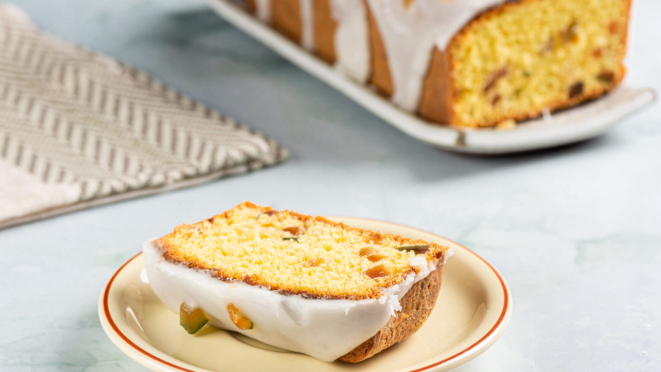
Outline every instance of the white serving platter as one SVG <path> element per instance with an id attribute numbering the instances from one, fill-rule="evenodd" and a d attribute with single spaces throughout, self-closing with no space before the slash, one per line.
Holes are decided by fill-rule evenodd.
<path id="1" fill-rule="evenodd" d="M 442 149 L 456 152 L 488 155 L 520 152 L 560 146 L 593 138 L 602 134 L 628 116 L 654 103 L 656 99 L 656 93 L 653 88 L 636 88 L 623 85 L 601 98 L 567 110 L 560 111 L 548 117 L 518 123 L 514 129 L 506 130 L 484 129 L 461 129 L 430 123 L 414 115 L 399 108 L 367 87 L 352 80 L 260 21 L 229 0 L 207 0 L 212 9 L 236 27 L 264 44 L 299 67 L 338 90 L 374 114 L 408 135 L 421 141 Z"/>

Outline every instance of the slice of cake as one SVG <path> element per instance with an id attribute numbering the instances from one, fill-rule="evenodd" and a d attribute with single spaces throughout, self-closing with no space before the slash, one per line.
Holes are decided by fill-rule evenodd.
<path id="1" fill-rule="evenodd" d="M 172 233 L 143 245 L 145 268 L 153 291 L 168 308 L 180 314 L 180 323 L 188 333 L 194 333 L 207 323 L 216 327 L 237 332 L 271 345 L 306 354 L 325 361 L 341 360 L 351 362 L 361 361 L 404 339 L 417 331 L 431 313 L 440 289 L 443 265 L 450 254 L 449 248 L 433 243 L 350 227 L 321 217 L 311 217 L 288 211 L 278 211 L 246 202 L 224 213 L 194 224 L 178 226 Z"/>
<path id="2" fill-rule="evenodd" d="M 259 15 L 261 19 L 286 36 L 312 52 L 358 82 L 369 84 L 400 107 L 430 121 L 462 127 L 492 127 L 538 116 L 545 112 L 572 106 L 602 95 L 616 87 L 623 79 L 625 72 L 623 64 L 626 48 L 631 0 L 277 0 L 245 0 L 247 10 Z"/>

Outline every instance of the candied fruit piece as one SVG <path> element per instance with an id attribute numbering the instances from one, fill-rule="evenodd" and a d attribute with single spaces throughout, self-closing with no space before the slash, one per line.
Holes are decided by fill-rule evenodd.
<path id="1" fill-rule="evenodd" d="M 564 43 L 571 42 L 576 42 L 578 39 L 577 30 L 578 32 L 578 25 L 576 21 L 573 21 L 566 29 L 561 32 L 561 36 Z"/>
<path id="2" fill-rule="evenodd" d="M 359 255 L 362 256 L 368 256 L 377 253 L 376 249 L 375 249 L 371 247 L 360 248 Z"/>
<path id="3" fill-rule="evenodd" d="M 372 262 L 377 262 L 387 257 L 384 257 L 386 256 L 377 253 L 376 254 L 372 254 L 368 256 L 367 257 L 368 260 Z"/>
<path id="4" fill-rule="evenodd" d="M 279 213 L 277 210 L 269 210 L 264 212 L 263 212 L 259 214 L 256 218 L 256 220 L 258 220 L 263 216 L 271 216 L 275 215 Z"/>
<path id="5" fill-rule="evenodd" d="M 592 54 L 593 57 L 597 58 L 597 59 L 602 57 L 603 55 L 603 48 L 599 47 L 593 49 Z"/>
<path id="6" fill-rule="evenodd" d="M 240 315 L 238 309 L 234 305 L 230 303 L 227 308 L 231 321 L 241 330 L 253 329 L 253 323 L 248 319 Z"/>
<path id="7" fill-rule="evenodd" d="M 367 276 L 373 279 L 390 275 L 391 273 L 387 266 L 383 265 L 385 264 L 381 264 L 366 270 L 364 273 Z"/>
<path id="8" fill-rule="evenodd" d="M 291 234 L 294 236 L 299 236 L 299 235 L 304 233 L 306 229 L 302 226 L 290 226 L 292 227 L 287 227 L 282 229 L 282 230 Z"/>
<path id="9" fill-rule="evenodd" d="M 569 89 L 568 95 L 570 99 L 573 98 L 581 96 L 583 94 L 584 86 L 583 82 L 579 81 L 579 82 L 574 83 Z"/>
<path id="10" fill-rule="evenodd" d="M 377 244 L 381 243 L 384 238 L 381 234 L 373 234 L 371 237 L 371 241 L 376 244 Z"/>
<path id="11" fill-rule="evenodd" d="M 505 66 L 496 71 L 490 76 L 485 85 L 483 91 L 485 95 L 487 93 L 494 88 L 500 79 L 504 78 L 508 75 L 509 71 L 508 67 L 506 66 Z"/>
<path id="12" fill-rule="evenodd" d="M 612 34 L 613 34 L 617 33 L 619 29 L 619 25 L 617 21 L 615 19 L 608 24 L 608 31 Z"/>
<path id="13" fill-rule="evenodd" d="M 425 254 L 429 249 L 429 245 L 423 244 L 419 245 L 410 245 L 400 246 L 395 248 L 396 250 L 405 251 L 413 251 L 416 255 L 419 254 Z"/>
<path id="14" fill-rule="evenodd" d="M 366 258 L 372 262 L 376 262 L 381 260 L 385 258 L 385 256 L 381 254 L 379 254 L 377 250 L 373 248 L 369 247 L 364 247 L 366 248 L 361 248 L 360 252 L 359 250 L 359 255 Z"/>
<path id="15" fill-rule="evenodd" d="M 605 83 L 612 83 L 615 79 L 615 75 L 614 71 L 606 70 L 601 72 L 597 75 L 597 79 Z"/>
<path id="16" fill-rule="evenodd" d="M 198 308 L 194 308 L 189 306 L 183 301 L 180 307 L 180 325 L 190 334 L 194 334 L 200 329 L 208 322 L 208 318 L 202 309 Z"/>
<path id="17" fill-rule="evenodd" d="M 322 258 L 312 258 L 308 260 L 307 260 L 305 264 L 305 266 L 310 267 L 315 267 L 319 265 L 324 262 L 324 259 Z"/>

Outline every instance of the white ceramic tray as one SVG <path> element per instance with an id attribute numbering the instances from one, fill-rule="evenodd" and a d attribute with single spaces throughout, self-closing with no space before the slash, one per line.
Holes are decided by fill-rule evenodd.
<path id="1" fill-rule="evenodd" d="M 592 138 L 602 134 L 624 118 L 652 104 L 656 99 L 656 92 L 651 88 L 634 88 L 623 85 L 604 97 L 568 110 L 555 113 L 549 118 L 542 118 L 519 123 L 513 130 L 474 129 L 460 129 L 429 123 L 418 117 L 400 109 L 368 88 L 355 82 L 337 71 L 329 65 L 278 33 L 228 0 L 208 0 L 211 8 L 236 27 L 253 37 L 296 65 L 330 85 L 376 115 L 408 135 L 426 143 L 443 149 L 457 152 L 479 154 L 499 154 L 519 152 L 559 146 Z"/>

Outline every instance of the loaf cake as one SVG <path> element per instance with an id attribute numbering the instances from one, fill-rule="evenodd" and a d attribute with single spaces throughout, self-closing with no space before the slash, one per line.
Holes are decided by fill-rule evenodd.
<path id="1" fill-rule="evenodd" d="M 350 227 L 321 217 L 311 217 L 288 211 L 278 211 L 246 202 L 224 213 L 194 224 L 178 226 L 173 232 L 161 238 L 148 241 L 143 245 L 145 270 L 154 293 L 171 310 L 180 314 L 180 323 L 187 332 L 194 333 L 206 324 L 236 332 L 280 348 L 306 354 L 324 361 L 359 362 L 410 336 L 422 326 L 434 307 L 441 285 L 443 265 L 451 253 L 450 248 L 433 243 Z"/>
<path id="2" fill-rule="evenodd" d="M 403 109 L 412 112 L 429 121 L 460 127 L 495 127 L 538 116 L 558 109 L 570 107 L 605 94 L 621 82 L 626 72 L 622 62 L 625 54 L 631 0 L 291 0 L 245 0 L 245 8 L 292 40 L 300 44 L 358 82 L 368 84 Z"/>

